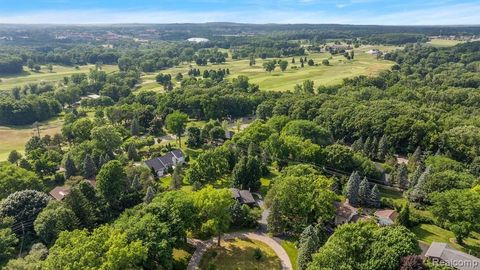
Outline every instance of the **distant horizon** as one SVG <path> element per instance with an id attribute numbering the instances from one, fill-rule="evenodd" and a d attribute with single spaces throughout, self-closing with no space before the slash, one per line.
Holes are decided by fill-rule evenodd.
<path id="1" fill-rule="evenodd" d="M 399 26 L 455 26 L 480 25 L 480 2 L 476 0 L 426 0 L 422 1 L 408 0 L 401 1 L 377 0 L 241 0 L 234 1 L 222 0 L 186 0 L 182 1 L 168 0 L 157 1 L 153 0 L 105 0 L 101 1 L 89 0 L 78 1 L 70 0 L 35 0 L 14 2 L 7 0 L 0 0 L 0 24 L 25 24 L 40 25 L 44 24 L 61 25 L 133 24 L 164 24 L 187 23 L 230 22 L 253 24 L 337 24 L 360 25 Z"/>
<path id="2" fill-rule="evenodd" d="M 275 25 L 279 26 L 284 25 L 308 25 L 312 26 L 319 25 L 327 25 L 350 26 L 366 26 L 393 27 L 480 27 L 480 23 L 476 24 L 456 24 L 416 25 L 404 25 L 382 24 L 365 24 L 343 23 L 300 23 L 251 23 L 245 22 L 223 21 L 214 21 L 210 22 L 168 22 L 154 23 L 156 22 L 148 23 L 125 22 L 107 23 L 1 23 L 0 21 L 0 26 L 104 26 L 143 25 L 190 25 L 223 24 L 246 25 L 259 25 L 257 26 Z"/>

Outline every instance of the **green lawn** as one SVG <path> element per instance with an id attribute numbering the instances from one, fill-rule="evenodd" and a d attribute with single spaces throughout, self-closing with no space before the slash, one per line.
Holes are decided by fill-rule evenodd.
<path id="1" fill-rule="evenodd" d="M 47 70 L 46 66 L 42 66 L 42 69 L 38 72 L 30 71 L 28 67 L 24 67 L 24 72 L 20 74 L 14 75 L 0 75 L 0 90 L 10 90 L 16 86 L 22 86 L 30 83 L 51 82 L 56 82 L 64 79 L 62 78 L 73 74 L 84 73 L 88 73 L 90 69 L 95 68 L 95 65 L 89 65 L 79 66 L 79 70 L 71 66 L 63 66 L 53 65 L 53 71 L 51 72 Z M 115 65 L 105 65 L 101 68 L 108 73 L 118 70 L 118 67 Z"/>
<path id="2" fill-rule="evenodd" d="M 19 151 L 23 153 L 26 143 L 36 132 L 30 124 L 25 126 L 0 126 L 0 161 L 6 160 L 10 151 L 15 150 Z M 61 133 L 61 128 L 63 124 L 63 117 L 59 117 L 48 121 L 40 122 L 40 136 L 49 135 L 53 135 L 57 133 Z"/>
<path id="3" fill-rule="evenodd" d="M 463 43 L 463 41 L 455 40 L 437 39 L 433 39 L 430 41 L 426 43 L 429 44 L 435 47 L 451 47 L 456 45 L 460 43 Z"/>
<path id="4" fill-rule="evenodd" d="M 289 62 L 289 66 L 285 72 L 281 72 L 278 67 L 273 73 L 267 73 L 263 68 L 263 62 L 271 60 L 256 59 L 256 66 L 249 67 L 249 60 L 233 60 L 229 59 L 225 64 L 214 65 L 210 64 L 205 67 L 194 66 L 202 71 L 206 69 L 229 69 L 231 73 L 230 78 L 234 78 L 240 75 L 245 75 L 249 77 L 251 82 L 258 84 L 262 90 L 276 90 L 280 91 L 293 90 L 294 86 L 301 83 L 305 80 L 309 79 L 314 81 L 316 86 L 323 85 L 332 85 L 341 83 L 343 79 L 360 75 L 372 76 L 378 74 L 380 71 L 388 69 L 393 65 L 393 62 L 382 60 L 377 60 L 375 56 L 365 53 L 374 46 L 363 46 L 354 50 L 356 59 L 349 61 L 341 55 L 332 56 L 328 53 L 314 53 L 307 56 L 308 59 L 312 59 L 319 65 L 310 67 L 306 64 L 304 68 L 300 68 L 299 57 L 296 57 L 296 64 L 291 63 L 291 57 L 284 59 Z M 142 75 L 143 85 L 138 89 L 141 91 L 146 90 L 163 91 L 163 88 L 155 82 L 155 77 L 157 73 L 151 73 Z M 162 71 L 162 73 L 168 73 L 174 76 L 179 73 L 186 75 L 190 67 L 190 64 L 184 64 L 177 67 Z M 395 49 L 395 47 L 381 46 L 376 46 L 376 48 L 386 51 Z M 326 67 L 320 63 L 325 59 L 329 59 L 330 65 Z M 292 69 L 292 66 L 297 66 L 297 69 Z"/>
<path id="5" fill-rule="evenodd" d="M 444 242 L 457 249 L 467 252 L 471 252 L 479 257 L 480 254 L 480 233 L 473 233 L 472 236 L 464 240 L 464 245 L 460 245 L 455 242 L 454 234 L 450 231 L 431 224 L 422 224 L 411 229 L 416 236 L 418 240 L 426 244 L 430 244 L 433 242 Z"/>
<path id="6" fill-rule="evenodd" d="M 265 244 L 259 241 L 247 239 L 238 239 L 222 241 L 221 247 L 215 246 L 206 252 L 202 258 L 199 268 L 205 270 L 212 266 L 217 267 L 213 269 L 224 270 L 253 269 L 281 269 L 281 264 L 280 260 L 272 249 Z M 258 261 L 254 256 L 254 252 L 256 248 L 261 250 L 262 256 Z"/>
<path id="7" fill-rule="evenodd" d="M 284 248 L 288 255 L 290 259 L 292 264 L 293 270 L 297 270 L 298 268 L 297 257 L 298 259 L 298 250 L 295 244 L 295 242 L 294 240 L 286 239 L 281 241 L 281 246 Z"/>
<path id="8" fill-rule="evenodd" d="M 195 251 L 196 247 L 186 244 L 184 246 L 177 248 L 176 247 L 173 251 L 173 269 L 176 270 L 183 270 L 187 268 L 189 262 L 191 257 Z"/>

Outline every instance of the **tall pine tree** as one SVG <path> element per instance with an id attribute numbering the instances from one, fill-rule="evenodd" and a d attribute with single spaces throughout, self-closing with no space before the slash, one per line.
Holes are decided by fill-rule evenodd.
<path id="1" fill-rule="evenodd" d="M 378 150 L 378 146 L 379 142 L 377 137 L 375 136 L 372 141 L 372 147 L 369 152 L 369 157 L 373 159 L 375 159 L 377 155 Z"/>
<path id="2" fill-rule="evenodd" d="M 95 177 L 97 169 L 94 162 L 92 158 L 88 153 L 85 157 L 83 166 L 84 168 L 84 177 L 87 179 L 91 179 Z"/>
<path id="3" fill-rule="evenodd" d="M 150 185 L 147 189 L 146 194 L 143 199 L 143 201 L 147 204 L 151 202 L 155 196 L 155 192 L 153 188 Z"/>
<path id="4" fill-rule="evenodd" d="M 354 171 L 351 175 L 347 183 L 346 190 L 346 196 L 348 200 L 351 205 L 358 205 L 359 203 L 359 196 L 358 191 L 359 193 L 359 187 L 361 179 L 360 176 L 357 171 Z"/>
<path id="5" fill-rule="evenodd" d="M 175 190 L 181 189 L 183 181 L 182 168 L 180 165 L 176 165 L 172 175 L 172 178 L 170 184 L 170 189 Z"/>
<path id="6" fill-rule="evenodd" d="M 70 155 L 69 153 L 65 161 L 65 171 L 64 176 L 65 174 L 65 179 L 69 179 L 71 177 L 76 175 L 77 170 L 73 160 L 72 159 Z"/>
<path id="7" fill-rule="evenodd" d="M 363 138 L 360 138 L 355 141 L 354 142 L 351 146 L 354 151 L 358 152 L 362 152 L 363 151 L 363 147 L 364 141 L 363 143 Z"/>
<path id="8" fill-rule="evenodd" d="M 409 180 L 409 186 L 410 188 L 415 187 L 416 183 L 417 184 L 420 177 L 425 169 L 425 167 L 423 163 L 420 163 L 419 165 L 411 176 Z"/>
<path id="9" fill-rule="evenodd" d="M 381 202 L 380 198 L 380 194 L 378 186 L 375 184 L 370 193 L 370 206 L 378 208 L 379 207 L 380 207 Z"/>
<path id="10" fill-rule="evenodd" d="M 363 151 L 362 151 L 365 156 L 369 156 L 369 154 L 371 151 L 373 147 L 372 146 L 372 138 L 370 137 L 368 137 L 365 142 L 363 146 Z"/>
<path id="11" fill-rule="evenodd" d="M 132 119 L 130 129 L 132 136 L 138 136 L 140 133 L 140 128 L 139 123 L 137 118 L 133 118 L 133 121 Z"/>
<path id="12" fill-rule="evenodd" d="M 369 206 L 370 196 L 371 191 L 370 191 L 368 179 L 365 177 L 364 177 L 359 186 L 358 192 L 359 204 L 363 206 Z"/>
<path id="13" fill-rule="evenodd" d="M 379 141 L 377 149 L 377 157 L 378 159 L 383 161 L 385 160 L 388 153 L 388 144 L 386 135 L 383 135 Z"/>
<path id="14" fill-rule="evenodd" d="M 312 259 L 312 255 L 318 251 L 322 244 L 318 236 L 317 230 L 312 225 L 308 225 L 302 233 L 299 240 L 298 261 L 297 259 L 298 265 L 298 269 L 303 270 L 307 269 L 308 263 L 310 263 Z"/>
<path id="15" fill-rule="evenodd" d="M 131 143 L 128 147 L 127 152 L 128 158 L 129 160 L 138 161 L 139 159 L 138 153 L 136 148 L 135 145 L 136 144 Z"/>
<path id="16" fill-rule="evenodd" d="M 409 194 L 409 197 L 410 201 L 415 202 L 425 202 L 427 198 L 427 194 L 425 190 L 425 187 L 426 181 L 430 173 L 430 168 L 426 167 L 428 168 L 422 173 L 417 182 L 417 183 Z"/>
<path id="17" fill-rule="evenodd" d="M 409 187 L 408 174 L 408 169 L 406 165 L 407 164 L 401 163 L 397 168 L 395 176 L 395 180 L 398 186 L 403 189 L 407 189 Z"/>

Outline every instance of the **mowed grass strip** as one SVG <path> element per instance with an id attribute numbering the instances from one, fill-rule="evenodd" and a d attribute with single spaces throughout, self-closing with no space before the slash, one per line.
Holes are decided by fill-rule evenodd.
<path id="1" fill-rule="evenodd" d="M 259 241 L 247 239 L 237 239 L 222 241 L 221 247 L 214 246 L 205 253 L 200 263 L 200 269 L 205 270 L 209 269 L 209 265 L 213 265 L 218 269 L 227 270 L 250 269 L 281 269 L 281 264 L 280 260 L 272 249 L 265 244 Z M 254 255 L 256 249 L 260 249 L 262 255 L 260 259 L 256 259 Z"/>
<path id="2" fill-rule="evenodd" d="M 47 82 L 54 83 L 63 80 L 64 77 L 70 76 L 74 74 L 84 73 L 88 73 L 90 70 L 95 68 L 95 65 L 85 65 L 81 66 L 77 69 L 72 66 L 65 66 L 53 65 L 53 70 L 51 73 L 47 68 L 47 66 L 42 66 L 42 69 L 38 72 L 30 71 L 28 67 L 24 67 L 23 73 L 14 75 L 0 75 L 0 90 L 10 90 L 16 86 L 20 86 L 26 85 L 32 83 L 36 83 Z M 105 72 L 110 73 L 118 70 L 118 67 L 115 65 L 103 65 L 102 68 Z"/>

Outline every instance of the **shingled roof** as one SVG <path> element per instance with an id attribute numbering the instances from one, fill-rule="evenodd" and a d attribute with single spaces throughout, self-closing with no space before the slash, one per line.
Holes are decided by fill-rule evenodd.
<path id="1" fill-rule="evenodd" d="M 432 259 L 435 263 L 435 259 L 439 259 L 448 265 L 456 269 L 463 270 L 471 270 L 480 269 L 480 259 L 468 254 L 454 249 L 450 247 L 447 243 L 433 242 L 424 256 Z"/>
<path id="2" fill-rule="evenodd" d="M 166 168 L 171 167 L 176 163 L 174 163 L 174 159 L 178 160 L 184 156 L 183 152 L 179 149 L 178 149 L 171 151 L 162 156 L 154 158 L 150 160 L 145 161 L 145 163 L 148 167 L 152 168 L 156 171 L 168 169 Z"/>
<path id="3" fill-rule="evenodd" d="M 240 203 L 245 204 L 254 204 L 256 203 L 254 198 L 250 191 L 246 190 L 240 190 L 236 188 L 231 188 L 232 196 L 232 197 L 240 202 Z"/>

